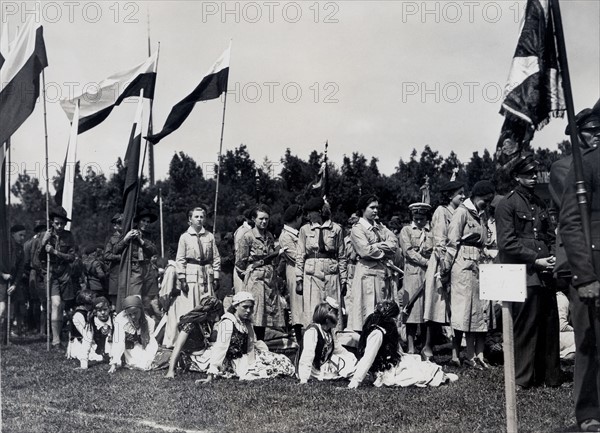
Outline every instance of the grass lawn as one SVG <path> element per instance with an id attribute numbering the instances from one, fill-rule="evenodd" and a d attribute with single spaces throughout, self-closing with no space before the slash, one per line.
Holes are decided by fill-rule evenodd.
<path id="1" fill-rule="evenodd" d="M 294 379 L 278 379 L 250 382 L 219 380 L 209 384 L 197 385 L 193 381 L 204 376 L 196 373 L 180 374 L 173 380 L 164 379 L 164 371 L 145 372 L 122 369 L 109 376 L 107 365 L 93 365 L 86 371 L 74 370 L 78 362 L 64 359 L 64 351 L 53 350 L 48 353 L 44 342 L 34 342 L 29 344 L 13 345 L 1 351 L 2 432 L 51 432 L 138 433 L 145 432 L 375 432 L 505 432 L 504 386 L 503 367 L 493 367 L 489 372 L 449 367 L 444 367 L 460 376 L 457 382 L 437 388 L 414 388 L 380 389 L 365 384 L 356 390 L 346 390 L 346 382 L 326 383 L 310 383 L 302 387 Z M 575 431 L 571 382 L 558 389 L 540 388 L 518 392 L 519 431 L 542 432 Z M 447 361 L 448 355 L 435 358 L 442 365 Z M 572 376 L 572 367 L 567 366 L 566 376 Z"/>

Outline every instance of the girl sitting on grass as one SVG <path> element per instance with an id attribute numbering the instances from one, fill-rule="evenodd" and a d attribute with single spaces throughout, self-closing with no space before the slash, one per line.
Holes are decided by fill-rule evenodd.
<path id="1" fill-rule="evenodd" d="M 145 314 L 142 301 L 139 296 L 132 295 L 125 298 L 122 305 L 123 309 L 116 317 L 114 323 L 115 328 L 112 347 L 109 373 L 114 373 L 124 357 L 125 365 L 130 368 L 145 370 L 151 369 L 154 358 L 158 349 L 158 344 L 153 335 L 154 327 L 154 320 Z"/>
<path id="2" fill-rule="evenodd" d="M 200 299 L 200 305 L 180 318 L 178 326 L 178 335 L 169 362 L 169 368 L 165 377 L 174 379 L 176 366 L 181 354 L 183 362 L 187 369 L 198 369 L 202 370 L 202 365 L 198 365 L 204 352 L 216 339 L 211 338 L 215 322 L 222 316 L 224 312 L 222 303 L 215 297 L 210 296 Z"/>
<path id="3" fill-rule="evenodd" d="M 421 387 L 430 386 L 437 386 L 441 384 L 454 381 L 458 379 L 457 375 L 443 372 L 440 366 L 429 361 L 422 361 L 420 355 L 412 355 L 403 353 L 399 343 L 399 337 L 396 320 L 400 312 L 398 305 L 393 301 L 385 301 L 377 304 L 374 313 L 368 316 L 364 324 L 358 347 L 359 359 L 356 370 L 348 388 L 357 388 L 370 371 L 375 377 L 374 383 L 375 387 L 388 386 L 400 386 L 405 387 L 413 385 Z"/>
<path id="4" fill-rule="evenodd" d="M 112 338 L 112 321 L 110 317 L 108 302 L 105 298 L 96 298 L 93 291 L 85 289 L 79 292 L 76 299 L 77 306 L 72 317 L 69 342 L 66 355 L 67 359 L 78 359 L 80 363 L 79 369 L 87 369 L 90 361 L 103 361 L 106 353 L 106 342 L 107 338 Z M 100 306 L 103 305 L 102 300 L 106 301 L 106 310 L 102 309 L 100 314 Z M 95 307 L 99 305 L 98 309 Z"/>
<path id="5" fill-rule="evenodd" d="M 209 378 L 195 381 L 199 383 L 211 382 L 215 377 L 223 377 L 228 378 L 236 376 L 241 380 L 250 380 L 283 376 L 292 376 L 294 372 L 294 367 L 291 361 L 284 355 L 275 354 L 269 351 L 263 341 L 257 343 L 252 324 L 255 301 L 253 296 L 250 292 L 241 291 L 234 296 L 230 307 L 216 326 L 217 335 L 215 344 L 200 357 L 194 364 L 198 370 L 207 372 Z"/>
<path id="6" fill-rule="evenodd" d="M 299 360 L 297 375 L 302 385 L 312 378 L 319 380 L 334 380 L 350 376 L 354 370 L 356 363 L 356 357 L 344 348 L 337 340 L 333 331 L 338 323 L 338 303 L 331 297 L 327 297 L 325 302 L 319 304 L 315 307 L 312 322 L 307 328 L 304 334 L 303 340 L 302 353 Z"/>

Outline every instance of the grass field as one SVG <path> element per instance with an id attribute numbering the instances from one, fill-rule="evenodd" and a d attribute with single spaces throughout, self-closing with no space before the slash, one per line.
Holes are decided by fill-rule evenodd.
<path id="1" fill-rule="evenodd" d="M 505 432 L 504 383 L 502 367 L 494 367 L 488 371 L 444 367 L 460 376 L 456 383 L 436 388 L 378 389 L 366 384 L 355 390 L 346 390 L 346 382 L 326 383 L 312 383 L 302 386 L 292 379 L 277 379 L 244 383 L 234 380 L 217 380 L 210 384 L 198 385 L 193 381 L 203 376 L 196 373 L 179 374 L 174 380 L 164 379 L 164 371 L 143 372 L 120 369 L 113 375 L 107 374 L 108 365 L 92 365 L 88 371 L 74 370 L 78 362 L 66 360 L 63 351 L 54 350 L 48 353 L 44 342 L 34 342 L 29 344 L 13 345 L 1 351 L 2 432 L 10 433 L 61 432 L 127 433 L 156 432 L 478 432 Z M 558 389 L 540 388 L 518 392 L 519 430 L 533 432 L 575 431 L 572 399 L 572 382 Z M 566 365 L 566 377 L 572 376 L 572 367 Z M 448 356 L 435 358 L 443 365 Z"/>

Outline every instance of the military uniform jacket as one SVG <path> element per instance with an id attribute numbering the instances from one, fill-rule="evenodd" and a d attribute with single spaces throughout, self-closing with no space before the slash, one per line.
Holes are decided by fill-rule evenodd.
<path id="1" fill-rule="evenodd" d="M 516 264 L 527 264 L 527 286 L 543 285 L 543 281 L 534 267 L 535 261 L 540 258 L 548 257 L 552 255 L 555 242 L 554 226 L 550 220 L 547 208 L 543 201 L 531 191 L 519 185 L 499 202 L 495 213 L 497 233 L 497 240 L 499 251 L 499 259 L 501 263 Z"/>
<path id="2" fill-rule="evenodd" d="M 584 152 L 583 162 L 584 182 L 590 215 L 591 229 L 591 244 L 592 254 L 590 255 L 583 232 L 580 213 L 577 200 L 574 171 L 570 169 L 565 182 L 565 188 L 562 198 L 560 217 L 560 232 L 567 254 L 572 273 L 572 285 L 577 287 L 597 280 L 600 269 L 600 167 L 598 163 L 598 147 Z"/>
<path id="3" fill-rule="evenodd" d="M 54 233 L 51 236 L 46 242 L 42 244 L 38 254 L 39 259 L 43 266 L 45 267 L 47 256 L 45 245 L 50 245 L 55 249 L 56 253 L 54 254 L 50 254 L 51 272 L 56 275 L 60 275 L 68 271 L 70 271 L 71 265 L 75 260 L 75 241 L 71 232 L 64 230 L 60 234 Z"/>

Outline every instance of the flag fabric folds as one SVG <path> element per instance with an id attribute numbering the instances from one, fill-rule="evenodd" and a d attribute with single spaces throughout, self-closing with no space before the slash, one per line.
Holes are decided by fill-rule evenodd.
<path id="1" fill-rule="evenodd" d="M 61 205 L 67 211 L 67 215 L 71 220 L 73 217 L 72 211 L 73 209 L 74 187 L 76 173 L 77 153 L 77 139 L 78 131 L 79 109 L 79 104 L 76 104 L 75 112 L 73 117 L 65 161 L 63 182 L 62 199 Z M 67 222 L 65 229 L 70 230 L 71 222 Z"/>
<path id="2" fill-rule="evenodd" d="M 8 216 L 5 189 L 6 189 L 6 162 L 7 144 L 0 144 L 0 176 L 1 174 L 0 183 L 0 272 L 6 273 L 10 273 L 10 265 L 8 247 L 9 243 Z"/>
<path id="3" fill-rule="evenodd" d="M 140 91 L 138 105 L 134 122 L 132 128 L 124 161 L 126 169 L 126 174 L 123 195 L 122 233 L 125 235 L 132 229 L 134 216 L 136 211 L 139 188 L 139 177 L 141 146 L 141 135 L 143 107 L 143 99 L 142 95 L 143 91 Z M 131 255 L 129 244 L 121 256 L 118 281 L 117 311 L 121 311 L 121 305 L 123 300 L 127 295 L 127 291 L 131 267 Z"/>
<path id="4" fill-rule="evenodd" d="M 500 113 L 504 115 L 505 119 L 496 153 L 497 159 L 501 166 L 508 164 L 532 138 L 534 131 L 543 128 L 552 117 L 562 117 L 566 109 L 557 56 L 556 42 L 553 23 L 548 0 L 528 0 L 518 42 L 511 66 Z"/>
<path id="5" fill-rule="evenodd" d="M 40 92 L 40 75 L 42 71 L 48 64 L 43 34 L 43 27 L 35 22 L 34 18 L 30 16 L 12 44 L 10 52 L 1 54 L 5 59 L 0 71 L 0 143 L 4 143 L 21 126 L 34 110 L 35 104 Z"/>
<path id="6" fill-rule="evenodd" d="M 191 113 L 196 103 L 197 102 L 209 100 L 218 98 L 221 94 L 227 91 L 229 71 L 230 55 L 231 43 L 230 45 L 208 71 L 199 84 L 191 93 L 173 107 L 170 112 L 161 131 L 155 134 L 146 137 L 149 142 L 155 144 L 179 128 Z"/>
<path id="7" fill-rule="evenodd" d="M 78 125 L 78 135 L 98 125 L 107 118 L 115 106 L 120 105 L 123 100 L 129 97 L 137 97 L 143 90 L 143 98 L 153 99 L 156 80 L 156 67 L 158 55 L 158 50 L 142 63 L 128 70 L 116 73 L 102 81 L 96 86 L 86 86 L 91 90 L 75 96 L 71 99 L 62 99 L 60 103 L 68 118 L 72 122 L 78 99 L 80 114 Z"/>

